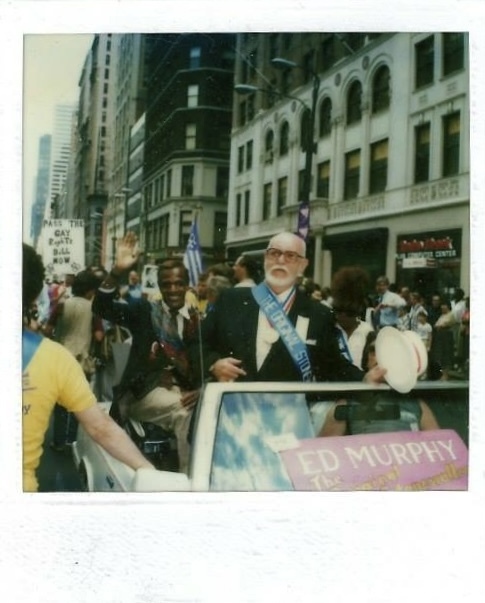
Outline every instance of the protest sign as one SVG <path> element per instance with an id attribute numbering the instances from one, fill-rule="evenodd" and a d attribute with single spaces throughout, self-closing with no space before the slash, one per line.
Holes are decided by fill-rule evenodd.
<path id="1" fill-rule="evenodd" d="M 84 228 L 84 221 L 75 219 L 44 219 L 42 227 L 42 242 L 41 253 L 46 271 L 46 275 L 76 274 L 85 267 Z"/>
<path id="2" fill-rule="evenodd" d="M 336 491 L 357 490 L 388 490 L 407 491 L 430 490 L 466 490 L 468 483 L 468 449 L 454 430 L 434 430 L 417 432 L 398 432 L 349 436 L 305 439 L 300 441 L 299 447 L 280 451 L 283 462 L 296 490 Z"/>

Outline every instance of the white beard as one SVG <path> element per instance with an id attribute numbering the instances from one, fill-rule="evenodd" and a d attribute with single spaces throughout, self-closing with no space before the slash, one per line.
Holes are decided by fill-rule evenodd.
<path id="1" fill-rule="evenodd" d="M 294 283 L 294 278 L 291 274 L 287 274 L 280 276 L 275 274 L 269 271 L 265 276 L 266 282 L 271 286 L 285 289 L 291 287 Z"/>

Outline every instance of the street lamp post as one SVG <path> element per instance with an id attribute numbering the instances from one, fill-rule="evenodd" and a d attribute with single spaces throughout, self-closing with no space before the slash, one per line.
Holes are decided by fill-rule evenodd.
<path id="1" fill-rule="evenodd" d="M 305 134 L 306 135 L 305 148 L 305 165 L 300 203 L 309 205 L 310 199 L 312 172 L 312 165 L 313 155 L 316 151 L 316 143 L 314 139 L 314 133 L 316 114 L 316 109 L 320 84 L 320 79 L 316 73 L 312 72 L 312 96 L 310 109 L 305 103 L 303 103 L 307 111 L 307 126 Z M 303 68 L 295 62 L 282 58 L 278 58 L 271 59 L 271 63 L 278 69 L 284 69 Z"/>
<path id="2" fill-rule="evenodd" d="M 301 198 L 299 199 L 300 207 L 304 206 L 309 207 L 311 187 L 313 154 L 316 152 L 316 143 L 314 139 L 314 132 L 318 94 L 320 86 L 320 79 L 316 73 L 312 72 L 312 92 L 311 105 L 309 106 L 302 100 L 298 97 L 292 95 L 284 94 L 274 87 L 266 88 L 260 88 L 256 86 L 245 84 L 237 84 L 234 89 L 237 93 L 245 95 L 252 94 L 258 91 L 268 94 L 275 94 L 281 98 L 293 99 L 303 105 L 307 119 L 304 145 L 305 155 L 305 165 L 303 175 L 303 180 L 301 194 Z M 275 58 L 270 61 L 277 68 L 282 69 L 303 68 L 296 63 L 283 58 Z"/>

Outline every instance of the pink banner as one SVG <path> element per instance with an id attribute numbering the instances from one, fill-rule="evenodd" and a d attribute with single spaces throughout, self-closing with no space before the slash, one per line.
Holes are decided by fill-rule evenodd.
<path id="1" fill-rule="evenodd" d="M 468 448 L 453 430 L 437 430 L 416 432 L 400 432 L 306 439 L 299 442 L 299 447 L 279 452 L 296 490 L 334 491 L 367 490 L 419 491 L 426 490 L 468 490 Z"/>

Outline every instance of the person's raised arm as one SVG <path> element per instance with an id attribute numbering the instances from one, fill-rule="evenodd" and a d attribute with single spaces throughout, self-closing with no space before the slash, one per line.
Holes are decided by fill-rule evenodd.
<path id="1" fill-rule="evenodd" d="M 132 267 L 138 261 L 140 253 L 137 237 L 133 232 L 129 231 L 122 237 L 118 239 L 116 245 L 115 262 L 110 272 L 104 280 L 100 287 L 102 289 L 110 289 L 118 287 L 118 280 L 121 275 Z"/>

